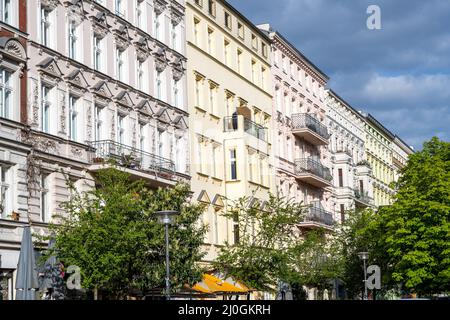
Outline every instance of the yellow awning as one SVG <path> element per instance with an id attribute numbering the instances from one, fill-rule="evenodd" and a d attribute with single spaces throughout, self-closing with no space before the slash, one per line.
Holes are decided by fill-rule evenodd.
<path id="1" fill-rule="evenodd" d="M 229 282 L 209 274 L 204 274 L 202 281 L 193 286 L 194 290 L 204 293 L 237 293 L 244 294 L 249 292 L 248 288 L 243 285 L 239 283 L 239 287 L 234 285 Z"/>

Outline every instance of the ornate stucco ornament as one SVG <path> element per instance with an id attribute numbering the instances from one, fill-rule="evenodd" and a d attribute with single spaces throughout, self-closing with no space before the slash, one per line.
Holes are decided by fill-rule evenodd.
<path id="1" fill-rule="evenodd" d="M 96 14 L 97 15 L 89 16 L 91 21 L 94 34 L 101 38 L 105 37 L 108 32 L 110 31 L 109 29 L 109 25 L 107 21 L 107 17 L 105 12 L 101 11 Z"/>
<path id="2" fill-rule="evenodd" d="M 183 76 L 185 72 L 186 68 L 184 66 L 184 61 L 182 58 L 178 58 L 170 65 L 172 66 L 173 78 L 175 81 L 179 81 Z"/>
<path id="3" fill-rule="evenodd" d="M 158 15 L 159 15 L 165 11 L 167 7 L 167 2 L 164 0 L 154 0 L 154 10 L 157 16 Z"/>
<path id="4" fill-rule="evenodd" d="M 168 60 L 166 56 L 166 52 L 164 48 L 160 48 L 155 52 L 154 53 L 156 69 L 159 72 L 163 72 L 168 65 Z"/>
<path id="5" fill-rule="evenodd" d="M 50 10 L 54 10 L 60 3 L 60 1 L 56 0 L 41 0 L 41 5 L 49 9 Z"/>
<path id="6" fill-rule="evenodd" d="M 69 20 L 75 23 L 75 26 L 78 26 L 85 18 L 85 13 L 83 8 L 83 4 L 82 0 L 65 0 L 63 3 L 67 10 L 66 14 Z"/>
<path id="7" fill-rule="evenodd" d="M 150 48 L 148 44 L 148 40 L 146 37 L 140 36 L 134 43 L 135 49 L 136 47 L 136 52 L 138 60 L 143 61 L 147 60 L 152 50 Z"/>

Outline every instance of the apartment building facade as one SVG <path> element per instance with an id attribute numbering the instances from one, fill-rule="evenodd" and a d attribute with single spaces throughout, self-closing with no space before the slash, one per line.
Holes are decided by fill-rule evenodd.
<path id="1" fill-rule="evenodd" d="M 272 84 L 274 92 L 272 107 L 272 135 L 274 143 L 275 184 L 278 194 L 286 198 L 309 206 L 303 221 L 299 221 L 299 225 L 305 229 L 321 227 L 332 229 L 334 218 L 332 211 L 331 196 L 332 178 L 330 168 L 330 154 L 328 150 L 329 134 L 326 124 L 326 94 L 325 87 L 329 78 L 279 33 L 271 29 L 270 25 L 266 24 L 258 26 L 271 38 L 272 72 Z"/>
<path id="2" fill-rule="evenodd" d="M 217 249 L 226 242 L 237 243 L 239 239 L 237 222 L 224 218 L 222 214 L 233 201 L 244 196 L 251 198 L 252 204 L 263 207 L 273 184 L 270 129 L 272 94 L 270 74 L 270 41 L 267 36 L 225 1 L 188 0 L 186 5 L 187 47 L 188 102 L 190 117 L 189 124 L 191 136 L 191 187 L 194 193 L 194 199 L 208 206 L 203 221 L 211 228 L 205 240 L 206 261 L 213 261 L 217 255 Z"/>
<path id="3" fill-rule="evenodd" d="M 333 182 L 333 191 L 332 204 L 334 212 L 338 213 L 337 220 L 341 222 L 345 221 L 345 215 L 346 211 L 361 208 L 374 207 L 373 192 L 372 170 L 366 159 L 365 142 L 365 120 L 364 116 L 345 101 L 331 89 L 327 91 L 327 123 L 330 133 L 330 140 L 329 149 L 331 155 Z"/>
<path id="4" fill-rule="evenodd" d="M 409 156 L 414 153 L 414 149 L 405 142 L 399 137 L 396 134 L 392 143 L 392 162 L 395 168 L 394 173 L 394 181 L 398 181 L 401 175 L 401 171 L 407 164 Z"/>

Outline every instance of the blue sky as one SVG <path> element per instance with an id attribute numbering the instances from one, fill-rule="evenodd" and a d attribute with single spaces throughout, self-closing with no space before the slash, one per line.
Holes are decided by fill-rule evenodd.
<path id="1" fill-rule="evenodd" d="M 417 149 L 421 149 L 422 143 L 434 136 L 450 142 L 450 0 L 444 0 L 246 0 L 228 0 L 232 5 L 256 24 L 270 23 L 272 27 L 281 33 L 323 71 L 331 78 L 329 86 L 358 110 L 371 113 L 390 130 Z M 366 26 L 367 15 L 366 10 L 370 4 L 378 5 L 381 10 L 381 30 L 369 30 Z"/>

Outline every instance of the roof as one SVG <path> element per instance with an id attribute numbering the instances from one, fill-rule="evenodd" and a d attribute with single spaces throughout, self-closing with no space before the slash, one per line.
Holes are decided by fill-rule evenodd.
<path id="1" fill-rule="evenodd" d="M 344 104 L 348 107 L 355 113 L 360 117 L 363 119 L 364 119 L 364 115 L 353 107 L 345 100 L 341 97 L 334 91 L 332 89 L 328 89 L 328 90 L 332 96 L 333 96 Z"/>

